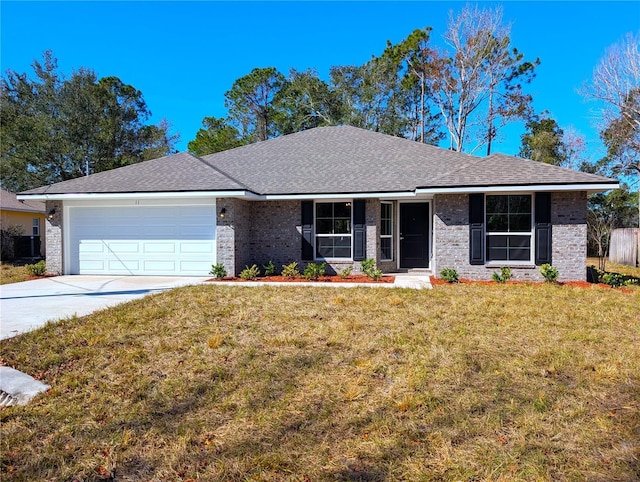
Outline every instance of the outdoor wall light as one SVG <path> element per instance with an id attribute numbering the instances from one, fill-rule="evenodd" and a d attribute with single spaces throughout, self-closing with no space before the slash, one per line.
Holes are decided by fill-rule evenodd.
<path id="1" fill-rule="evenodd" d="M 51 221 L 52 220 L 54 219 L 56 213 L 56 209 L 54 208 L 53 208 L 48 212 L 47 217 L 47 219 Z"/>
<path id="2" fill-rule="evenodd" d="M 222 218 L 225 218 L 226 214 L 226 209 L 224 206 L 220 211 L 219 215 L 221 219 Z"/>

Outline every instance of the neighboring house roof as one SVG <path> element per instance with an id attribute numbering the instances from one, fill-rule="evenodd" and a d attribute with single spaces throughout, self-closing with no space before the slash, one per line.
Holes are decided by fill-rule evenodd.
<path id="1" fill-rule="evenodd" d="M 497 154 L 482 158 L 349 126 L 317 128 L 209 155 L 199 158 L 187 153 L 177 154 L 31 190 L 23 194 L 115 193 L 138 192 L 249 191 L 258 195 L 282 195 L 413 192 L 419 189 L 552 185 L 609 185 L 617 188 L 617 181 L 600 176 L 566 169 L 524 159 Z"/>
<path id="2" fill-rule="evenodd" d="M 45 210 L 45 203 L 33 200 L 29 200 L 21 201 L 17 199 L 16 194 L 10 192 L 2 189 L 0 189 L 0 210 L 5 211 L 12 211 L 44 214 Z"/>

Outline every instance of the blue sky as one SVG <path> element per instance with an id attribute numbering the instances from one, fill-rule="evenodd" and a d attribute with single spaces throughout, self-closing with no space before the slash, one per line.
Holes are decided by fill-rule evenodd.
<path id="1" fill-rule="evenodd" d="M 185 151 L 188 141 L 193 139 L 205 116 L 224 117 L 224 94 L 236 80 L 256 67 L 274 66 L 286 74 L 291 67 L 300 70 L 315 68 L 321 77 L 327 79 L 331 66 L 361 64 L 383 51 L 387 40 L 397 44 L 417 28 L 432 27 L 433 44 L 440 44 L 450 10 L 458 12 L 465 2 L 365 2 L 295 2 L 222 2 L 120 1 L 106 2 L 12 1 L 2 0 L 1 5 L 0 67 L 32 74 L 31 63 L 47 49 L 53 50 L 62 71 L 67 74 L 80 67 L 90 67 L 100 76 L 115 76 L 142 91 L 155 122 L 166 117 L 181 136 L 178 148 Z M 507 2 L 478 2 L 486 6 L 503 5 L 505 22 L 512 22 L 512 44 L 529 59 L 541 58 L 536 79 L 528 86 L 537 112 L 547 110 L 562 128 L 575 128 L 586 137 L 590 154 L 595 159 L 603 152 L 594 123 L 594 105 L 585 103 L 575 90 L 587 80 L 607 47 L 620 40 L 625 33 L 640 30 L 640 2 L 553 1 Z M 523 125 L 514 125 L 494 150 L 510 154 L 518 153 Z"/>

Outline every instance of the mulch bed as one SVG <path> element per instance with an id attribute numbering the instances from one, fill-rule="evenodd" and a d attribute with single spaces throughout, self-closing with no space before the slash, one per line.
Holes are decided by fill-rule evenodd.
<path id="1" fill-rule="evenodd" d="M 395 276 L 383 276 L 380 280 L 376 281 L 365 275 L 350 275 L 344 278 L 337 276 L 322 276 L 315 280 L 309 280 L 303 277 L 268 276 L 255 278 L 253 281 L 260 282 L 275 282 L 298 283 L 302 282 L 325 283 L 358 283 L 377 284 L 394 283 L 395 279 Z M 236 277 L 226 277 L 221 279 L 217 278 L 213 278 L 208 280 L 217 282 L 221 281 L 230 282 L 240 282 L 251 281 Z"/>
<path id="2" fill-rule="evenodd" d="M 612 289 L 615 287 L 602 283 L 592 283 L 585 281 L 566 281 L 554 283 L 560 286 L 569 286 L 581 288 L 586 288 L 599 287 L 608 289 Z M 460 284 L 491 285 L 498 285 L 498 282 L 491 280 L 471 280 L 462 278 L 458 280 Z M 534 285 L 538 284 L 542 285 L 546 282 L 509 280 L 504 284 L 529 284 Z M 430 279 L 433 286 L 451 284 L 444 280 L 431 275 Z M 627 288 L 622 287 L 616 289 L 623 292 L 629 293 L 634 291 Z"/>

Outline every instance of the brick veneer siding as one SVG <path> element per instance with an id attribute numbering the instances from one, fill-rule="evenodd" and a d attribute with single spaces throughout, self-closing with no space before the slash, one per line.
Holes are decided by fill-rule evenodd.
<path id="1" fill-rule="evenodd" d="M 63 221 L 63 206 L 61 201 L 47 201 L 45 211 L 47 214 L 53 209 L 55 209 L 54 219 L 50 220 L 45 215 L 45 233 L 47 249 L 46 258 L 46 266 L 48 274 L 59 275 L 63 274 L 64 265 L 63 244 L 63 235 L 62 231 Z"/>
<path id="2" fill-rule="evenodd" d="M 301 253 L 301 201 L 266 201 L 264 202 L 253 202 L 249 204 L 251 220 L 249 239 L 249 258 L 247 264 L 257 263 L 260 267 L 271 260 L 276 266 L 278 273 L 283 265 L 296 261 L 300 263 Z"/>
<path id="3" fill-rule="evenodd" d="M 274 262 L 279 273 L 284 264 L 297 261 L 301 272 L 307 264 L 301 260 L 301 201 L 247 201 L 230 198 L 217 199 L 217 214 L 224 207 L 226 211 L 224 219 L 217 215 L 217 263 L 223 264 L 229 275 L 237 275 L 246 267 L 256 263 L 260 268 L 270 260 Z M 380 244 L 378 235 L 380 227 L 380 201 L 371 199 L 366 201 L 366 256 L 378 260 L 380 256 Z M 336 273 L 348 266 L 352 266 L 354 274 L 360 272 L 360 261 L 334 261 L 327 264 L 327 273 Z M 383 270 L 395 269 L 395 261 L 378 264 Z"/>
<path id="4" fill-rule="evenodd" d="M 587 232 L 586 218 L 587 214 L 587 192 L 580 192 L 552 193 L 552 203 L 551 216 L 553 228 L 552 263 L 559 270 L 560 280 L 586 280 Z"/>
<path id="5" fill-rule="evenodd" d="M 450 195 L 436 195 L 434 201 L 434 264 L 433 269 L 436 274 L 443 268 L 455 268 L 461 277 L 472 279 L 491 279 L 492 274 L 498 270 L 497 266 L 469 265 L 469 257 L 468 194 L 452 194 Z M 559 280 L 586 280 L 586 192 L 557 192 L 551 194 L 552 206 L 552 264 L 559 269 Z M 514 279 L 539 281 L 543 279 L 536 266 L 518 267 L 510 266 Z"/>

